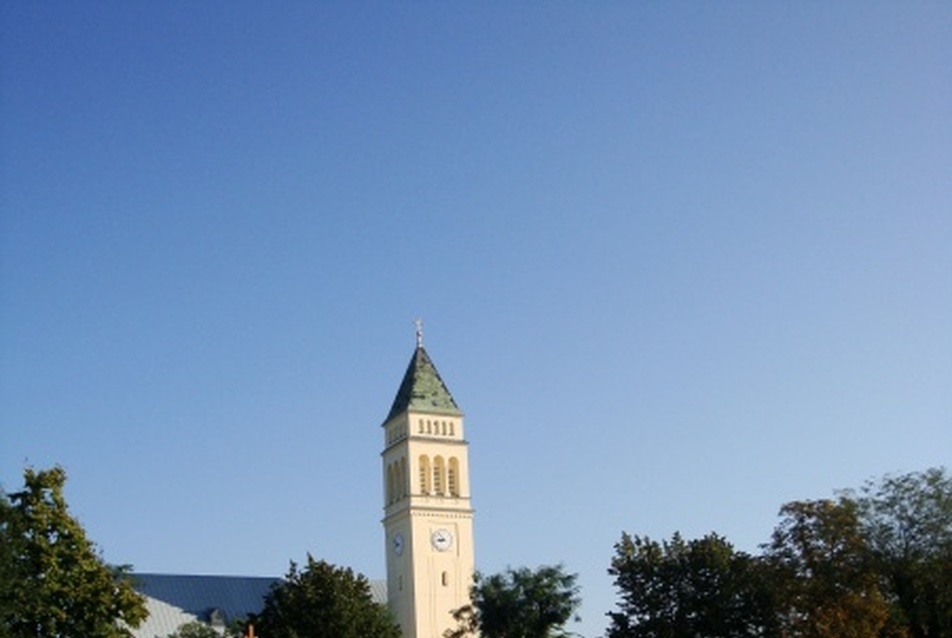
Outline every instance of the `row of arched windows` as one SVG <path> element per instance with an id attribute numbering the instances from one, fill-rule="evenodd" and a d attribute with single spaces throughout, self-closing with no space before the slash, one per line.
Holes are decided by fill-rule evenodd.
<path id="1" fill-rule="evenodd" d="M 460 493 L 460 473 L 459 462 L 456 457 L 445 458 L 438 455 L 432 458 L 426 455 L 421 455 L 418 460 L 418 493 L 422 495 L 429 495 L 458 497 Z M 408 496 L 409 483 L 407 473 L 407 462 L 405 456 L 387 465 L 386 476 L 387 504 L 391 504 Z"/>
<path id="2" fill-rule="evenodd" d="M 440 436 L 455 436 L 455 423 L 451 420 L 444 420 L 422 419 L 418 419 L 417 430 L 417 434 L 421 435 Z M 406 438 L 408 434 L 407 422 L 401 422 L 388 427 L 386 431 L 386 443 L 388 446 Z"/>
<path id="3" fill-rule="evenodd" d="M 455 436 L 455 426 L 454 421 L 423 419 L 418 419 L 418 434 L 422 434 L 442 436 Z"/>
<path id="4" fill-rule="evenodd" d="M 386 481 L 387 483 L 387 501 L 388 505 L 397 501 L 407 496 L 407 488 L 408 484 L 407 477 L 407 467 L 406 458 L 404 457 L 388 465 Z"/>
<path id="5" fill-rule="evenodd" d="M 395 442 L 406 438 L 407 434 L 407 429 L 406 424 L 404 421 L 403 423 L 399 423 L 388 428 L 386 434 L 386 443 L 389 445 Z"/>
<path id="6" fill-rule="evenodd" d="M 447 460 L 440 456 L 435 456 L 432 460 L 426 455 L 421 455 L 419 459 L 419 490 L 421 494 L 428 495 L 432 494 L 442 496 L 459 496 L 459 463 L 457 457 L 451 457 Z"/>

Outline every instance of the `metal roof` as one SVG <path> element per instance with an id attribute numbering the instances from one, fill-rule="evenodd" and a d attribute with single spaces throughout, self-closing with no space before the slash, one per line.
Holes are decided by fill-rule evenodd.
<path id="1" fill-rule="evenodd" d="M 265 598 L 273 584 L 283 582 L 280 578 L 262 577 L 148 574 L 136 573 L 132 575 L 134 588 L 146 597 L 146 604 L 149 616 L 139 627 L 131 630 L 135 638 L 163 638 L 176 631 L 183 624 L 197 620 L 210 625 L 213 615 L 220 617 L 224 626 L 251 613 L 261 612 Z M 370 582 L 371 596 L 376 603 L 387 604 L 386 581 L 374 580 Z"/>
<path id="2" fill-rule="evenodd" d="M 461 412 L 422 345 L 418 345 L 412 357 L 385 422 L 397 415 L 410 410 L 430 413 L 463 416 Z"/>
<path id="3" fill-rule="evenodd" d="M 154 574 L 132 574 L 135 589 L 145 596 L 149 617 L 137 628 L 132 630 L 136 638 L 162 638 L 176 631 L 182 624 L 198 620 L 209 624 L 213 611 L 219 610 L 226 625 L 234 620 L 260 611 L 265 597 L 273 584 L 278 583 L 282 579 L 267 577 L 216 576 Z"/>

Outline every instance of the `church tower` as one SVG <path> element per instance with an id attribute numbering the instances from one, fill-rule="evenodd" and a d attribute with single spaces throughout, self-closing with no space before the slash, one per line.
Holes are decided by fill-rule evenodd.
<path id="1" fill-rule="evenodd" d="M 451 611 L 467 604 L 474 571 L 473 510 L 471 506 L 468 464 L 468 445 L 464 437 L 463 416 L 423 347 L 421 325 L 417 323 L 417 345 L 388 415 L 383 424 L 384 436 L 383 464 L 388 603 L 406 638 L 442 638 L 445 630 L 456 626 Z"/>

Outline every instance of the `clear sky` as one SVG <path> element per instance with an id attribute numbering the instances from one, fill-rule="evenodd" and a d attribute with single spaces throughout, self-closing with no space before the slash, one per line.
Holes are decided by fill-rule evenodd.
<path id="1" fill-rule="evenodd" d="M 580 575 L 585 603 L 578 631 L 591 638 L 603 632 L 616 598 L 606 570 L 622 530 L 659 538 L 717 531 L 748 552 L 767 540 L 784 501 L 822 497 L 885 474 L 949 464 L 952 453 L 952 2 L 381 2 L 101 2 L 3 2 L 0 28 L 0 483 L 18 488 L 24 466 L 65 466 L 69 504 L 109 560 L 153 572 L 279 575 L 307 553 L 378 578 L 384 575 L 380 428 L 414 348 L 413 318 L 424 318 L 427 349 L 468 419 L 479 565 L 483 571 L 561 562 Z"/>

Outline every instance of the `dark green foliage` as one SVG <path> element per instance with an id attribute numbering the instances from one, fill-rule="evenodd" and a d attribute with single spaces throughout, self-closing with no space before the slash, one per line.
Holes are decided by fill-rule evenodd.
<path id="1" fill-rule="evenodd" d="M 386 608 L 372 600 L 369 584 L 364 576 L 354 574 L 350 568 L 339 568 L 322 561 L 315 561 L 309 554 L 305 568 L 301 571 L 293 561 L 284 582 L 274 586 L 266 598 L 263 611 L 249 620 L 255 627 L 255 634 L 267 638 L 401 638 L 399 627 L 395 624 Z"/>
<path id="2" fill-rule="evenodd" d="M 863 529 L 891 604 L 890 622 L 892 626 L 905 627 L 913 638 L 952 638 L 952 480 L 942 468 L 933 468 L 924 472 L 885 477 L 879 482 L 869 482 L 858 492 L 845 492 L 845 498 L 855 501 Z"/>
<path id="3" fill-rule="evenodd" d="M 702 636 L 710 638 L 772 635 L 774 629 L 770 592 L 766 585 L 766 568 L 761 561 L 734 549 L 724 538 L 711 534 L 699 540 L 686 541 L 678 534 L 660 544 L 646 537 L 633 537 L 625 533 L 616 547 L 610 570 L 621 596 L 619 611 L 610 613 L 611 623 L 607 634 L 609 638 L 691 638 Z"/>
<path id="4" fill-rule="evenodd" d="M 217 631 L 212 627 L 204 623 L 197 621 L 193 621 L 179 626 L 176 632 L 168 635 L 167 638 L 222 638 L 222 634 Z"/>
<path id="5" fill-rule="evenodd" d="M 0 494 L 0 574 L 0 631 L 3 638 L 120 638 L 132 635 L 126 626 L 137 626 L 146 617 L 145 600 L 132 589 L 125 568 L 111 568 L 104 563 L 79 523 L 69 514 L 63 494 L 66 475 L 62 467 L 44 471 L 25 470 L 25 490 L 7 495 Z"/>
<path id="6" fill-rule="evenodd" d="M 859 490 L 842 492 L 836 500 L 798 501 L 785 504 L 780 511 L 781 519 L 762 555 L 754 558 L 734 551 L 726 540 L 713 534 L 696 541 L 685 541 L 678 535 L 662 543 L 625 534 L 616 546 L 610 571 L 621 596 L 617 611 L 612 612 L 607 638 L 740 638 L 751 636 L 794 638 L 952 638 L 952 480 L 942 468 L 872 481 Z"/>
<path id="7" fill-rule="evenodd" d="M 514 569 L 508 568 L 506 572 L 485 577 L 477 573 L 471 593 L 472 603 L 453 614 L 460 624 L 458 629 L 446 632 L 447 638 L 457 638 L 467 635 L 479 635 L 483 638 L 555 638 L 568 635 L 562 631 L 563 626 L 574 617 L 581 601 L 578 595 L 577 574 L 566 574 L 562 565 L 541 567 L 536 570 L 525 568 Z"/>
<path id="8" fill-rule="evenodd" d="M 768 551 L 768 558 L 776 568 L 775 588 L 785 635 L 807 638 L 876 638 L 886 626 L 888 609 L 880 588 L 867 542 L 861 530 L 855 504 L 849 501 L 818 500 L 789 503 L 781 508 L 782 521 L 775 530 Z"/>

